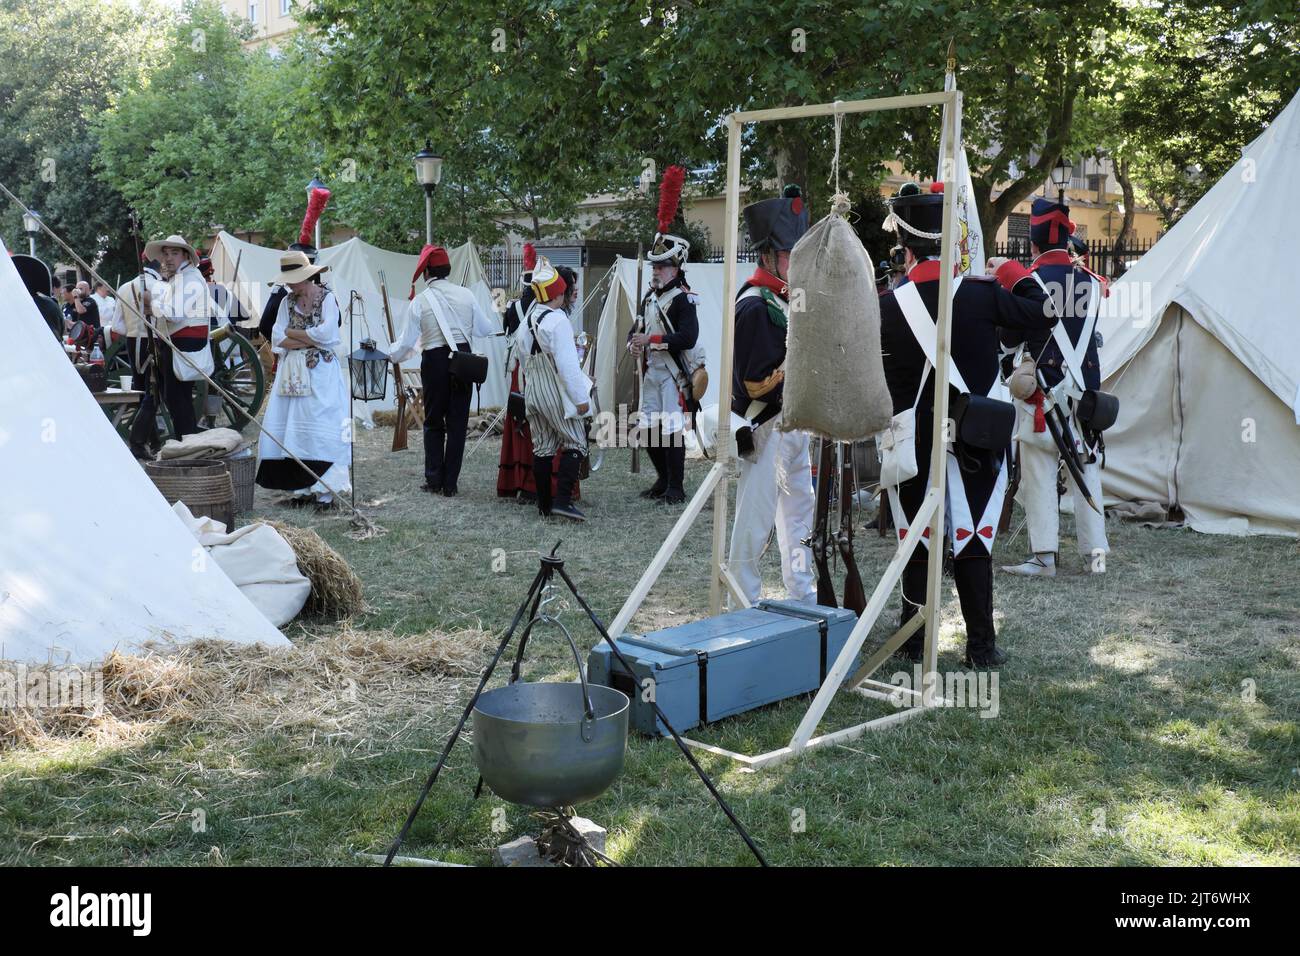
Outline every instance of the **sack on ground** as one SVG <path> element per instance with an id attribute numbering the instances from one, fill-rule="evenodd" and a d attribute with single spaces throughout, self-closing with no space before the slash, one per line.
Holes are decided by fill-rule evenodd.
<path id="1" fill-rule="evenodd" d="M 870 260 L 848 221 L 834 213 L 813 226 L 797 243 L 790 257 L 790 302 L 782 430 L 807 430 L 838 441 L 863 440 L 889 425 L 893 410 L 881 358 L 879 304 Z"/>

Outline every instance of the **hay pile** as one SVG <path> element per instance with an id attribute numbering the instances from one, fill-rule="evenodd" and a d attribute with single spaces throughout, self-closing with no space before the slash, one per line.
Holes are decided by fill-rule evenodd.
<path id="1" fill-rule="evenodd" d="M 408 400 L 406 409 L 408 430 L 418 430 L 422 428 L 423 422 L 423 411 L 422 400 Z M 395 408 L 376 411 L 372 413 L 372 420 L 377 427 L 395 427 L 397 420 L 397 412 Z"/>
<path id="2" fill-rule="evenodd" d="M 269 648 L 203 640 L 180 645 L 153 645 L 140 655 L 111 654 L 98 669 L 88 669 L 89 683 L 102 679 L 102 699 L 86 700 L 82 706 L 48 707 L 0 707 L 0 750 L 15 747 L 41 748 L 69 739 L 118 744 L 138 740 L 166 725 L 186 724 L 238 736 L 274 730 L 305 729 L 343 736 L 369 725 L 376 716 L 426 712 L 431 704 L 451 706 L 460 694 L 456 682 L 437 678 L 476 676 L 494 641 L 489 633 L 474 631 L 452 634 L 433 632 L 398 639 L 388 632 L 357 632 L 349 629 L 302 646 Z"/>
<path id="3" fill-rule="evenodd" d="M 364 605 L 362 582 L 343 558 L 313 530 L 294 526 L 278 521 L 270 520 L 265 522 L 281 534 L 294 551 L 299 570 L 311 583 L 311 591 L 303 611 L 306 616 L 331 620 L 346 618 L 361 611 Z"/>

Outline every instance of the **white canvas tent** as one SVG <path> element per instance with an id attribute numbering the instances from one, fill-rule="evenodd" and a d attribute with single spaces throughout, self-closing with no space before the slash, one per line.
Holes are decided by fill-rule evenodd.
<path id="1" fill-rule="evenodd" d="M 1120 419 L 1106 435 L 1107 466 L 1102 479 L 1109 500 L 1150 500 L 1182 508 L 1190 527 L 1206 533 L 1300 533 L 1300 313 L 1290 286 L 1300 251 L 1295 225 L 1300 215 L 1300 99 L 1298 95 L 1246 150 L 1236 165 L 1113 287 L 1099 318 L 1103 388 L 1120 396 Z"/>
<path id="2" fill-rule="evenodd" d="M 649 287 L 651 269 L 644 267 L 639 295 L 636 291 L 637 262 L 618 256 L 598 327 L 595 362 L 595 378 L 602 409 L 613 412 L 621 401 L 632 411 L 635 364 L 630 358 L 624 358 L 626 341 L 640 297 Z M 686 263 L 685 272 L 690 289 L 699 296 L 697 311 L 700 327 L 699 343 L 705 347 L 709 386 L 700 404 L 704 408 L 717 404 L 719 395 L 729 395 L 729 387 L 720 388 L 719 371 L 722 330 L 723 264 Z M 741 262 L 736 267 L 736 289 L 753 270 L 753 264 Z"/>
<path id="3" fill-rule="evenodd" d="M 382 307 L 380 272 L 386 276 L 395 332 L 400 335 L 406 322 L 411 277 L 419 257 L 380 249 L 355 237 L 335 246 L 320 249 L 317 262 L 331 268 L 324 278 L 337 297 L 344 319 L 339 354 L 342 359 L 366 337 L 372 337 L 382 351 L 391 346 Z M 248 314 L 258 317 L 279 269 L 280 250 L 248 242 L 221 231 L 211 253 L 216 281 L 228 284 L 235 280 L 236 263 L 239 269 L 236 293 Z M 452 281 L 471 290 L 486 313 L 492 318 L 495 307 L 477 248 L 470 242 L 449 250 Z M 489 356 L 491 371 L 478 396 L 483 408 L 504 406 L 509 393 L 505 374 L 505 345 L 502 336 L 474 340 L 473 349 Z M 361 296 L 350 334 L 348 312 L 353 290 Z M 390 377 L 389 394 L 383 402 L 369 403 L 376 408 L 392 408 L 395 395 Z M 358 418 L 365 414 L 365 403 L 356 402 Z M 408 363 L 411 371 L 418 372 L 418 360 Z"/>
<path id="4" fill-rule="evenodd" d="M 118 648 L 129 650 L 150 639 L 185 641 L 204 638 L 287 646 L 287 640 L 264 618 L 206 554 L 135 461 L 49 331 L 0 242 L 0 315 L 4 315 L 5 347 L 0 352 L 0 458 L 5 462 L 0 498 L 0 659 L 40 663 L 91 662 Z"/>

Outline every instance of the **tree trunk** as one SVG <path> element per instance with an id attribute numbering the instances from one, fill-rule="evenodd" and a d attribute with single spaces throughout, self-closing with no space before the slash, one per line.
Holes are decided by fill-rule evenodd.
<path id="1" fill-rule="evenodd" d="M 1114 262 L 1118 265 L 1123 253 L 1131 245 L 1135 216 L 1135 191 L 1129 173 L 1128 160 L 1122 159 L 1115 164 L 1116 177 L 1121 187 L 1124 205 L 1124 216 L 1122 225 L 1114 245 Z"/>
<path id="2" fill-rule="evenodd" d="M 812 194 L 808 180 L 809 162 L 807 140 L 801 133 L 798 122 L 779 123 L 776 128 L 772 156 L 778 181 L 777 194 L 788 184 L 797 184 L 802 188 L 805 205 L 812 209 Z"/>

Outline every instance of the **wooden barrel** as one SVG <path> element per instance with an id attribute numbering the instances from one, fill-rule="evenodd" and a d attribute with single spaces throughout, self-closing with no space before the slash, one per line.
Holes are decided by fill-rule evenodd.
<path id="1" fill-rule="evenodd" d="M 144 469 L 168 503 L 183 502 L 196 517 L 206 516 L 225 524 L 228 531 L 233 529 L 234 509 L 234 494 L 230 470 L 224 461 L 207 459 L 182 459 L 143 462 Z"/>

